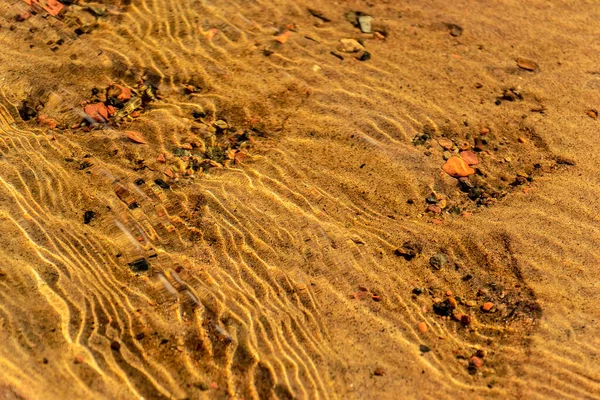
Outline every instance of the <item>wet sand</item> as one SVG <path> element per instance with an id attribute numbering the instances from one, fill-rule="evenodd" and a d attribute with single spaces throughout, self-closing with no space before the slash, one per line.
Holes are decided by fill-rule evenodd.
<path id="1" fill-rule="evenodd" d="M 600 7 L 593 2 L 502 1 L 494 5 L 470 2 L 346 2 L 116 0 L 65 5 L 3 1 L 0 10 L 0 399 L 89 398 L 240 398 L 357 398 L 600 398 L 600 327 L 598 263 L 600 177 L 598 144 L 600 97 Z M 372 33 L 362 33 L 356 17 L 372 15 Z M 468 176 L 459 179 L 448 174 L 450 163 Z"/>

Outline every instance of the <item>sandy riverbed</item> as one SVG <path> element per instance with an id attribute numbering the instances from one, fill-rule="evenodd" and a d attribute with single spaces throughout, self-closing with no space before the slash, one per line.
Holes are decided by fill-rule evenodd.
<path id="1" fill-rule="evenodd" d="M 407 398 L 600 398 L 599 331 L 598 226 L 600 103 L 600 7 L 593 2 L 501 1 L 492 6 L 483 2 L 355 1 L 274 1 L 114 0 L 71 4 L 2 1 L 0 9 L 0 399 L 91 398 L 388 399 Z M 372 16 L 372 33 L 362 33 L 357 17 Z M 446 159 L 467 179 L 450 176 Z"/>

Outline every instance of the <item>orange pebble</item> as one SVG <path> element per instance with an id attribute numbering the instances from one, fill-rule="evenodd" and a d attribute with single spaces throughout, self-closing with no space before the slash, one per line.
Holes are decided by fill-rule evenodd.
<path id="1" fill-rule="evenodd" d="M 455 298 L 454 297 L 450 297 L 447 299 L 448 303 L 452 305 L 452 307 L 457 308 L 458 306 L 458 304 Z"/>
<path id="2" fill-rule="evenodd" d="M 470 167 L 466 161 L 459 157 L 455 156 L 449 158 L 446 162 L 442 167 L 445 172 L 451 176 L 456 177 L 466 177 L 475 173 L 475 171 Z"/>
<path id="3" fill-rule="evenodd" d="M 103 122 L 108 119 L 109 111 L 105 104 L 98 102 L 99 103 L 89 104 L 84 107 L 84 112 L 91 118 L 98 122 Z"/>
<path id="4" fill-rule="evenodd" d="M 494 303 L 490 302 L 487 302 L 482 305 L 482 309 L 487 312 L 488 311 L 489 311 L 494 307 Z"/>
<path id="5" fill-rule="evenodd" d="M 454 144 L 450 139 L 446 138 L 442 138 L 438 139 L 438 144 L 443 148 L 447 150 L 451 150 L 454 145 Z"/>
<path id="6" fill-rule="evenodd" d="M 212 28 L 205 34 L 206 38 L 206 39 L 210 41 L 219 31 L 217 28 Z"/>
<path id="7" fill-rule="evenodd" d="M 46 5 L 42 7 L 45 10 L 51 15 L 54 16 L 58 16 L 60 12 L 64 7 L 64 5 L 56 0 L 47 0 Z M 33 3 L 38 4 L 38 1 Z M 32 3 L 27 3 L 30 4 Z"/>
<path id="8" fill-rule="evenodd" d="M 141 144 L 145 144 L 146 142 L 141 133 L 136 131 L 125 131 L 126 135 L 129 139 L 135 143 Z"/>
<path id="9" fill-rule="evenodd" d="M 282 44 L 283 44 L 289 39 L 291 32 L 289 31 L 287 31 L 278 36 L 274 39 L 277 41 Z"/>
<path id="10" fill-rule="evenodd" d="M 426 323 L 424 322 L 419 322 L 417 325 L 418 330 L 424 333 L 428 331 L 428 327 Z"/>
<path id="11" fill-rule="evenodd" d="M 483 365 L 483 360 L 480 358 L 476 356 L 472 356 L 470 359 L 470 364 L 477 368 L 481 368 Z"/>
<path id="12" fill-rule="evenodd" d="M 58 123 L 54 120 L 50 118 L 46 115 L 39 115 L 37 118 L 38 123 L 45 125 L 53 129 L 57 127 Z"/>

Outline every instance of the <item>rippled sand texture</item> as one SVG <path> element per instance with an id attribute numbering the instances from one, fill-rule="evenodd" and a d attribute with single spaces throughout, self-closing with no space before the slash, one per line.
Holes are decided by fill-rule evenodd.
<path id="1" fill-rule="evenodd" d="M 501 1 L 493 6 L 489 2 L 347 1 L 337 3 L 298 1 L 113 0 L 68 6 L 57 19 L 41 10 L 23 22 L 14 19 L 31 8 L 23 2 L 3 0 L 0 9 L 0 399 L 85 398 L 282 398 L 600 398 L 599 221 L 600 182 L 598 136 L 600 120 L 587 116 L 587 109 L 600 109 L 600 8 L 596 2 Z M 484 128 L 490 129 L 491 153 L 479 155 L 488 180 L 535 173 L 533 182 L 510 188 L 493 205 L 477 207 L 441 169 L 443 150 L 434 142 L 415 146 L 412 139 L 426 131 L 437 137 L 449 134 L 456 142 L 470 140 Z M 140 80 L 158 86 L 158 97 L 120 125 L 100 123 L 91 130 L 72 127 L 84 118 L 82 102 L 114 82 L 134 88 Z M 245 157 L 190 171 L 178 155 L 185 143 L 194 143 L 193 153 L 216 144 L 205 128 L 220 118 L 251 136 L 243 151 Z M 58 122 L 58 128 L 20 118 L 17 108 L 28 98 L 41 99 L 44 114 Z M 372 15 L 388 37 L 363 34 L 343 17 L 350 10 Z M 460 299 L 458 309 L 474 319 L 468 326 L 433 312 L 432 305 L 451 296 Z M 434 190 L 462 208 L 460 213 L 425 214 L 425 199 Z M 361 39 L 372 58 L 363 62 L 337 49 L 342 38 Z M 423 253 L 409 261 L 393 253 L 407 241 L 421 243 Z M 429 257 L 442 250 L 450 261 L 440 271 L 430 268 Z M 534 59 L 540 66 L 536 73 L 517 68 L 516 57 Z M 522 101 L 494 103 L 510 87 L 522 94 Z M 127 139 L 124 130 L 141 131 L 147 144 L 137 144 Z M 462 37 L 449 35 L 448 22 L 463 27 Z M 476 353 L 484 364 L 474 370 L 468 359 Z M 491 314 L 479 309 L 483 301 L 496 304 Z M 308 7 L 320 11 L 330 23 L 308 13 Z M 84 225 L 84 212 L 94 211 L 94 218 Z M 149 271 L 139 271 L 141 258 L 149 263 Z M 423 295 L 412 295 L 415 287 L 426 288 Z M 289 30 L 287 40 L 275 38 Z"/>

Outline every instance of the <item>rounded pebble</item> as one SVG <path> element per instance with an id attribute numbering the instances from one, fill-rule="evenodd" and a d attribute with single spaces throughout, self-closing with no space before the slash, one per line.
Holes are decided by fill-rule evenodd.
<path id="1" fill-rule="evenodd" d="M 480 358 L 476 356 L 472 356 L 470 359 L 470 365 L 474 366 L 476 368 L 481 368 L 483 365 L 483 360 Z"/>
<path id="2" fill-rule="evenodd" d="M 462 158 L 455 156 L 449 158 L 442 167 L 445 172 L 451 176 L 456 178 L 461 177 L 466 177 L 475 173 L 475 172 Z"/>

